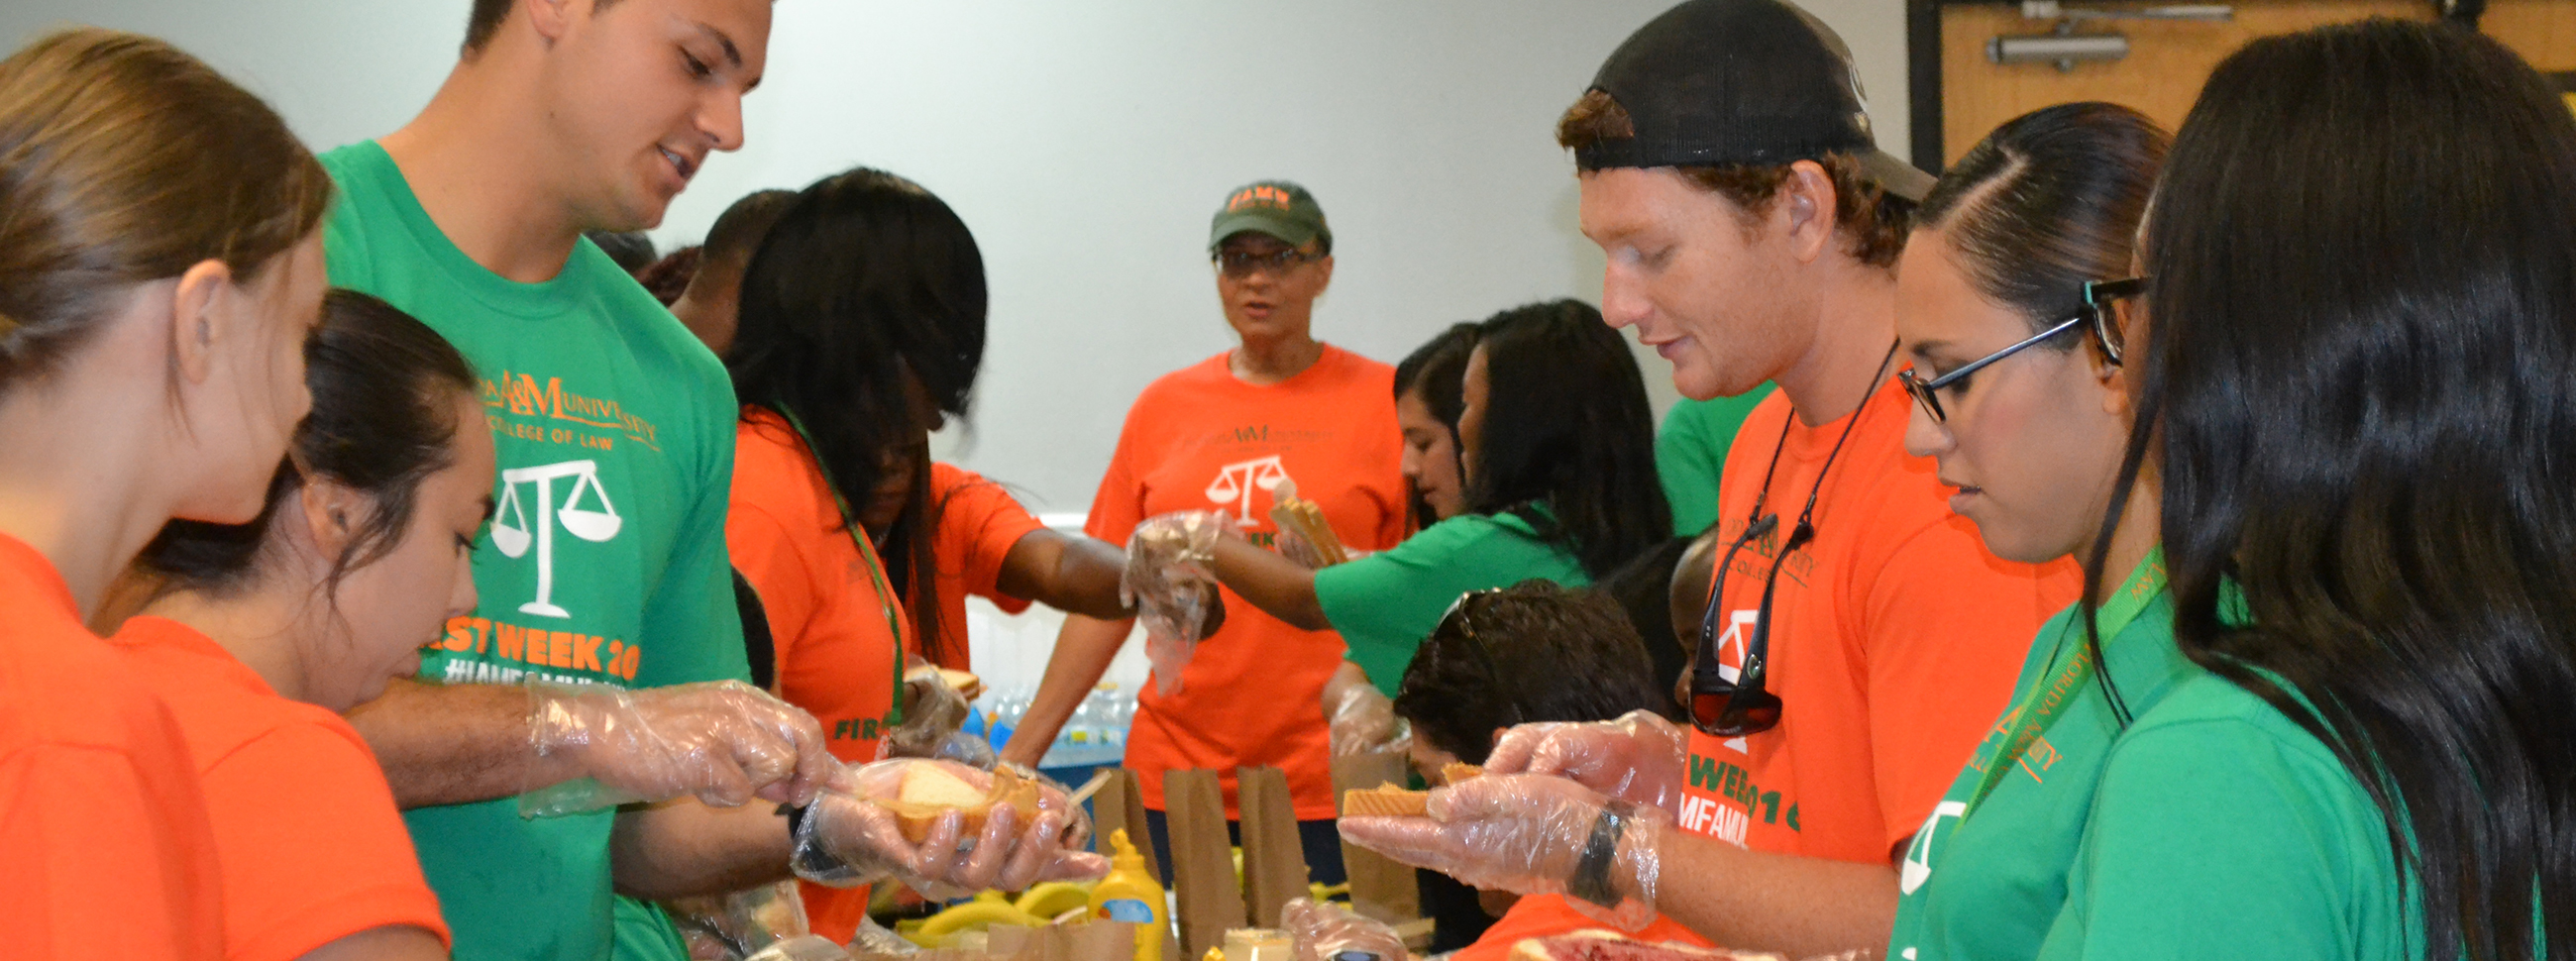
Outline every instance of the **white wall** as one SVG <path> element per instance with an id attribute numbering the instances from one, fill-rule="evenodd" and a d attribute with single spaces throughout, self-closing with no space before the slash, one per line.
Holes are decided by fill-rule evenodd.
<path id="1" fill-rule="evenodd" d="M 1228 345 L 1204 251 L 1207 218 L 1229 187 L 1266 176 L 1297 179 L 1313 190 L 1336 228 L 1338 275 L 1318 312 L 1318 336 L 1392 362 L 1443 325 L 1534 299 L 1572 295 L 1597 302 L 1600 255 L 1576 233 L 1570 159 L 1551 142 L 1552 121 L 1621 38 L 1668 5 L 1668 0 L 1338 0 L 1265 4 L 1138 0 L 789 0 L 778 4 L 766 83 L 747 105 L 749 147 L 711 162 L 655 235 L 666 247 L 693 241 L 732 199 L 754 188 L 799 185 L 859 163 L 918 179 L 959 210 L 981 241 L 994 294 L 990 342 L 972 438 L 942 438 L 950 457 L 1021 488 L 1035 510 L 1084 511 L 1130 399 L 1152 378 Z M 465 0 L 10 0 L 0 7 L 0 41 L 13 47 L 53 25 L 75 21 L 155 33 L 196 52 L 271 100 L 317 148 L 380 134 L 406 121 L 443 78 L 462 32 Z M 1860 62 L 1883 144 L 1905 151 L 1903 6 L 1898 0 L 1813 0 L 1807 5 L 1846 36 Z M 1660 406 L 1672 396 L 1665 366 L 1641 353 Z"/>

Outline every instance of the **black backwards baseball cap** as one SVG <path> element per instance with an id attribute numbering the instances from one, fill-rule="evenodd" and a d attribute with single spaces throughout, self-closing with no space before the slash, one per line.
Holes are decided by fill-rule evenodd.
<path id="1" fill-rule="evenodd" d="M 1784 0 L 1686 0 L 1634 32 L 1602 65 L 1590 86 L 1614 99 L 1634 121 L 1634 138 L 1606 139 L 1576 149 L 1580 170 L 1681 166 L 1775 166 L 1832 153 L 1852 154 L 1868 176 L 1891 194 L 1919 202 L 1935 182 L 1932 176 L 1877 148 L 1848 46 L 1833 30 L 1804 10 Z"/>

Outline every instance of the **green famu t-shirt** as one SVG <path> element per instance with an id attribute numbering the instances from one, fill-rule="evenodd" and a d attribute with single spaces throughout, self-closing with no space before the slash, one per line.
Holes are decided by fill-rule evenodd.
<path id="1" fill-rule="evenodd" d="M 435 683 L 517 683 L 525 677 L 642 687 L 749 676 L 723 541 L 736 404 L 722 367 L 665 309 L 586 239 L 554 280 L 524 285 L 488 272 L 457 249 L 428 217 L 392 159 L 375 143 L 360 143 L 322 157 L 342 192 L 324 235 L 332 283 L 380 296 L 438 330 L 474 364 L 499 456 L 495 516 L 473 562 L 480 606 L 423 653 L 422 680 Z M 406 815 L 425 873 L 439 895 L 458 958 L 599 959 L 609 956 L 612 924 L 608 839 L 609 813 L 522 820 L 513 799 L 410 811 Z"/>
<path id="2" fill-rule="evenodd" d="M 2039 689 L 2063 676 L 2063 665 L 2086 644 L 2078 608 L 2070 606 L 2040 628 L 2007 709 L 1914 838 L 1900 867 L 1900 897 L 1888 959 L 2019 959 L 2033 957 L 2066 899 L 2066 876 L 2094 802 L 2097 777 L 2120 729 L 2097 677 L 2079 689 L 1982 802 L 1969 803 L 2001 751 L 2016 739 L 2013 712 Z M 2158 578 L 2123 585 L 2145 599 L 2124 626 L 2103 625 L 2114 633 L 2102 640 L 2110 678 L 2130 711 L 2140 714 L 2163 699 L 2179 679 L 2200 673 L 2175 647 L 2170 596 Z"/>
<path id="3" fill-rule="evenodd" d="M 2423 953 L 2420 901 L 2399 901 L 2399 882 L 2383 819 L 2365 792 L 2328 748 L 2262 699 L 2219 676 L 2201 672 L 2180 681 L 2113 746 L 2102 774 L 2092 815 L 2069 874 L 2067 902 L 2036 956 L 2045 959 L 2417 958 Z"/>
<path id="4" fill-rule="evenodd" d="M 1459 596 L 1471 591 L 1507 586 L 1536 577 L 1572 587 L 1590 586 L 1590 578 L 1575 555 L 1541 538 L 1527 520 L 1509 513 L 1454 517 L 1422 530 L 1390 550 L 1316 571 L 1315 592 L 1322 610 L 1348 645 L 1348 655 L 1380 690 L 1393 697 L 1416 650 Z"/>

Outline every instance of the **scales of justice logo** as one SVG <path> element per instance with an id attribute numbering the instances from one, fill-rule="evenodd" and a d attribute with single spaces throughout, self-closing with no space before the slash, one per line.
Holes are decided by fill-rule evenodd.
<path id="1" fill-rule="evenodd" d="M 599 477 L 596 460 L 585 459 L 502 471 L 503 493 L 495 507 L 491 530 L 492 541 L 504 556 L 515 560 L 526 556 L 533 545 L 536 555 L 537 581 L 534 599 L 518 606 L 521 613 L 556 618 L 571 618 L 570 611 L 552 602 L 556 527 L 583 541 L 598 543 L 612 540 L 622 528 L 623 518 L 616 512 Z M 521 485 L 530 487 L 536 505 L 533 525 L 521 498 Z M 556 480 L 571 480 L 560 508 L 555 500 Z M 596 504 L 596 509 L 584 506 L 585 491 Z"/>
<path id="2" fill-rule="evenodd" d="M 1250 527 L 1255 519 L 1252 491 L 1257 489 L 1274 493 L 1281 482 L 1291 480 L 1279 456 L 1274 454 L 1263 458 L 1224 465 L 1204 493 L 1212 503 L 1221 508 L 1232 505 L 1238 513 L 1238 522 Z"/>

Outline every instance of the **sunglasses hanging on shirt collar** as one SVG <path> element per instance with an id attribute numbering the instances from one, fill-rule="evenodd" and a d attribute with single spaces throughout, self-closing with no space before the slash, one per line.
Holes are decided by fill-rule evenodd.
<path id="1" fill-rule="evenodd" d="M 1694 728 L 1713 737 L 1738 737 L 1768 731 L 1778 724 L 1784 707 L 1780 698 L 1767 690 L 1770 629 L 1778 575 L 1790 555 L 1812 543 L 1817 533 L 1813 510 L 1833 466 L 1898 349 L 1892 344 L 1821 468 L 1796 522 L 1774 555 L 1749 633 L 1740 637 L 1744 657 L 1735 679 L 1728 679 L 1719 660 L 1720 612 L 1725 610 L 1724 589 L 1733 560 L 1743 546 L 1775 533 L 1779 525 L 1778 513 L 1764 513 L 1769 489 L 1795 417 L 1786 420 L 1743 533 L 1734 539 L 1714 569 L 1711 597 L 1702 617 L 1690 689 L 1690 713 Z"/>

